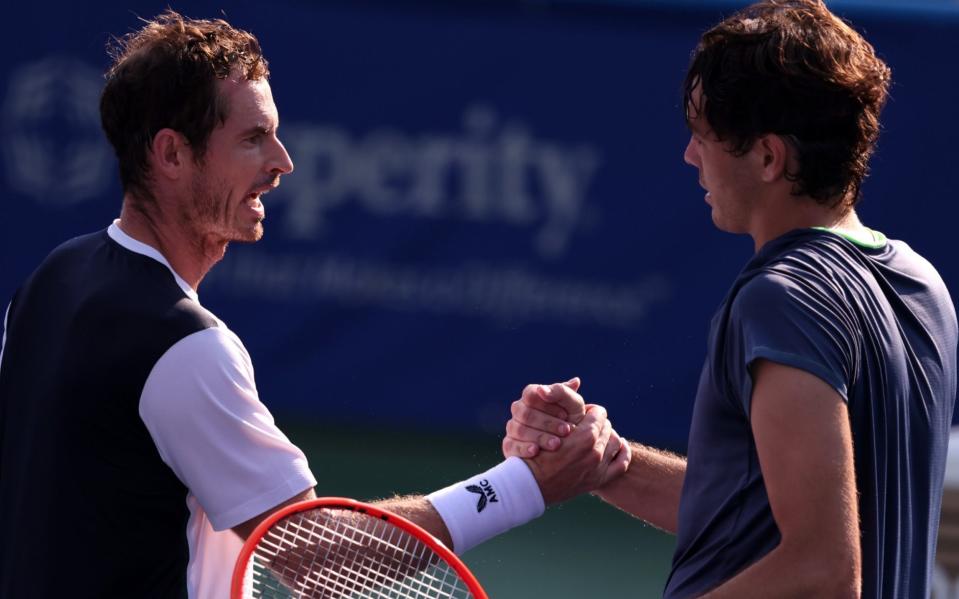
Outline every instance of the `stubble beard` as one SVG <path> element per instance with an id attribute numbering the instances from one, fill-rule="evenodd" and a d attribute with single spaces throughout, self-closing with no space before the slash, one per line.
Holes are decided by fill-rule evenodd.
<path id="1" fill-rule="evenodd" d="M 192 237 L 200 243 L 206 254 L 208 250 L 223 252 L 228 243 L 233 241 L 251 243 L 258 241 L 263 237 L 263 226 L 261 220 L 250 226 L 242 226 L 238 223 L 234 222 L 238 206 L 231 206 L 229 197 L 217 195 L 216 189 L 225 189 L 226 186 L 200 172 L 194 178 L 191 185 L 192 197 L 182 211 L 181 220 L 184 227 L 193 232 Z"/>

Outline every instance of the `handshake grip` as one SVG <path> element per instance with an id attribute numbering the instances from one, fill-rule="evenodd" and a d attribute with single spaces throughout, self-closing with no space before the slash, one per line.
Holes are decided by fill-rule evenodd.
<path id="1" fill-rule="evenodd" d="M 614 431 L 603 407 L 596 405 L 586 405 L 579 393 L 579 378 L 562 383 L 526 386 L 521 399 L 512 404 L 512 418 L 507 425 L 507 435 L 503 442 L 505 461 L 482 473 L 439 490 L 426 497 L 440 517 L 449 533 L 454 552 L 460 555 L 482 542 L 541 515 L 547 505 L 564 501 L 582 493 L 597 491 L 624 473 L 629 466 L 631 455 L 629 447 Z"/>
<path id="2" fill-rule="evenodd" d="M 523 457 L 535 477 L 547 505 L 564 501 L 583 493 L 596 491 L 627 471 L 632 455 L 628 443 L 615 432 L 604 408 L 598 405 L 586 404 L 579 392 L 581 379 L 573 378 L 568 381 L 549 385 L 533 384 L 525 388 L 520 399 L 512 403 L 511 410 L 512 417 L 507 424 L 502 446 L 504 457 Z"/>

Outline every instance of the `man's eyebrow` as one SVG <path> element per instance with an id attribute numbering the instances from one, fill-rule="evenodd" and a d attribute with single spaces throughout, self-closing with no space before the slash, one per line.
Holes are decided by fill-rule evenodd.
<path id="1" fill-rule="evenodd" d="M 703 138 L 708 138 L 712 136 L 718 138 L 718 137 L 708 123 L 703 124 L 699 118 L 694 119 L 686 119 L 685 122 L 686 126 L 690 133 Z"/>
<path id="2" fill-rule="evenodd" d="M 240 133 L 240 137 L 246 137 L 256 135 L 267 135 L 271 133 L 273 129 L 265 125 L 259 124 L 251 127 L 245 130 Z"/>
<path id="3" fill-rule="evenodd" d="M 699 112 L 693 113 L 691 109 L 690 103 L 686 103 L 684 110 L 684 121 L 686 126 L 689 131 L 693 133 L 697 133 L 698 132 L 694 129 L 693 122 L 695 120 L 694 113 L 697 117 Z M 694 106 L 691 108 L 695 108 Z"/>

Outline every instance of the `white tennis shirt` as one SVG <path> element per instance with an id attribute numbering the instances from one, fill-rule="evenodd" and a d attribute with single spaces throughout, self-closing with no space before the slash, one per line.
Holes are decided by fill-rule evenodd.
<path id="1" fill-rule="evenodd" d="M 214 317 L 218 325 L 192 334 L 175 343 L 156 363 L 144 384 L 138 411 L 164 461 L 189 490 L 186 501 L 190 513 L 186 533 L 189 546 L 188 589 L 190 599 L 223 599 L 228 597 L 231 574 L 243 541 L 230 529 L 316 485 L 304 454 L 276 427 L 273 417 L 258 398 L 251 359 L 241 341 L 224 323 Z M 174 271 L 159 251 L 126 235 L 115 223 L 108 228 L 110 237 L 125 248 L 164 263 L 187 296 L 199 303 L 197 293 Z"/>

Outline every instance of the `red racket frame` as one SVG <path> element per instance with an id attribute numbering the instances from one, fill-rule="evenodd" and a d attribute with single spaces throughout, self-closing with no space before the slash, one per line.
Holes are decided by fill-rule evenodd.
<path id="1" fill-rule="evenodd" d="M 418 525 L 402 517 L 380 509 L 375 506 L 347 498 L 335 497 L 324 497 L 292 504 L 273 513 L 258 525 L 242 547 L 233 572 L 230 599 L 242 599 L 243 585 L 246 568 L 258 542 L 276 522 L 291 514 L 318 508 L 328 508 L 341 509 L 364 513 L 375 518 L 383 520 L 405 531 L 418 539 L 428 546 L 447 562 L 462 579 L 475 599 L 489 599 L 475 577 L 458 557 L 440 541 Z"/>

